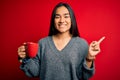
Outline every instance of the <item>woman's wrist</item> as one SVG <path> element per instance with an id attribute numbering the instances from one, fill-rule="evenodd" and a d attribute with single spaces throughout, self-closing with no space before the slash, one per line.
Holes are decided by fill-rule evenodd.
<path id="1" fill-rule="evenodd" d="M 18 61 L 22 63 L 23 58 L 22 60 L 22 58 L 18 56 Z"/>
<path id="2" fill-rule="evenodd" d="M 91 62 L 95 60 L 95 56 L 91 56 L 89 54 L 86 58 L 86 61 Z"/>
<path id="3" fill-rule="evenodd" d="M 29 59 L 31 58 L 27 56 L 28 57 L 22 58 L 18 56 L 18 59 L 20 63 L 24 63 Z"/>
<path id="4" fill-rule="evenodd" d="M 87 62 L 91 62 L 95 60 L 93 59 L 86 58 L 86 59 Z"/>

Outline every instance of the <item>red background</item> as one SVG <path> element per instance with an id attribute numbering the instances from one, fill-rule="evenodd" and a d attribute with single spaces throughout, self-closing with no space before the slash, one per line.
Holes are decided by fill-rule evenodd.
<path id="1" fill-rule="evenodd" d="M 96 71 L 95 75 L 89 80 L 120 80 L 120 74 L 119 76 L 120 70 L 120 64 L 119 60 L 120 56 L 120 52 L 119 48 L 120 44 L 119 28 L 120 24 L 120 1 L 118 0 L 65 0 L 42 0 L 44 1 L 36 0 L 31 1 L 29 0 L 0 0 L 0 57 L 0 80 L 6 79 L 7 80 L 13 80 L 11 79 L 18 80 L 39 80 L 36 78 L 37 79 L 32 78 L 28 78 L 19 68 L 20 64 L 17 59 L 17 49 L 23 42 L 30 41 L 36 42 L 43 37 L 47 36 L 49 30 L 50 18 L 52 10 L 57 3 L 61 1 L 68 2 L 74 10 L 81 35 L 82 37 L 86 39 L 89 43 L 94 40 L 99 40 L 102 36 L 106 36 L 106 38 L 101 44 L 101 49 L 102 49 L 101 53 L 97 55 L 97 59 L 95 61 L 96 67 Z"/>

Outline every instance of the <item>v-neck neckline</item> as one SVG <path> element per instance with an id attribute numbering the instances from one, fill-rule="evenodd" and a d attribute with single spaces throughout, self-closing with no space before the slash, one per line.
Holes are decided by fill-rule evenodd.
<path id="1" fill-rule="evenodd" d="M 71 38 L 71 39 L 67 44 L 62 50 L 58 50 L 57 47 L 56 47 L 52 37 L 51 35 L 49 39 L 50 39 L 49 42 L 50 40 L 50 45 L 52 49 L 55 53 L 61 53 L 68 49 L 69 48 L 70 48 L 74 40 L 74 37 Z"/>

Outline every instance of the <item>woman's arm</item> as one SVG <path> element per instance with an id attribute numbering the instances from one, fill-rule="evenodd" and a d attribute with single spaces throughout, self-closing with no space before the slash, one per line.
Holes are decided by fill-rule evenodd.
<path id="1" fill-rule="evenodd" d="M 100 51 L 100 44 L 104 39 L 106 37 L 102 37 L 99 41 L 94 41 L 91 43 L 90 44 L 88 51 L 88 53 L 86 57 L 83 62 L 83 70 L 82 74 L 83 74 L 82 78 L 83 80 L 87 80 L 94 75 L 95 71 L 95 67 L 94 63 L 95 57 Z"/>
<path id="2" fill-rule="evenodd" d="M 25 50 L 26 51 L 24 46 L 23 49 L 24 50 L 19 50 L 18 53 L 19 57 L 22 58 L 21 65 L 20 64 L 20 69 L 24 72 L 25 72 L 26 75 L 30 77 L 35 77 L 39 76 L 40 70 L 40 55 L 41 51 L 40 48 L 41 50 L 40 45 L 41 45 L 39 41 L 38 51 L 36 57 L 32 58 L 31 58 L 27 56 L 26 55 L 26 54 Z M 25 54 L 24 57 L 22 57 L 23 53 Z M 18 48 L 21 49 L 21 48 L 22 47 Z M 23 52 L 22 53 L 22 51 L 23 51 Z"/>
<path id="3" fill-rule="evenodd" d="M 25 72 L 26 75 L 30 77 L 38 77 L 39 76 L 40 68 L 40 61 L 38 57 L 38 54 L 35 58 L 29 59 L 26 58 L 25 60 L 24 58 L 20 67 L 20 69 L 24 72 Z"/>
<path id="4" fill-rule="evenodd" d="M 90 43 L 89 50 L 88 54 L 86 58 L 86 63 L 88 68 L 91 68 L 92 64 L 92 63 L 95 59 L 97 54 L 100 53 L 100 44 L 105 38 L 106 37 L 102 37 L 99 41 L 92 41 L 94 42 Z"/>

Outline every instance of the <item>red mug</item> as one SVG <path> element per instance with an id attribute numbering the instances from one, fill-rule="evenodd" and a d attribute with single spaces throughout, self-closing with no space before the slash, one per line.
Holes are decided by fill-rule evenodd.
<path id="1" fill-rule="evenodd" d="M 27 50 L 27 55 L 31 58 L 35 57 L 37 55 L 38 49 L 38 43 L 31 42 L 27 42 L 27 46 L 26 44 Z"/>

